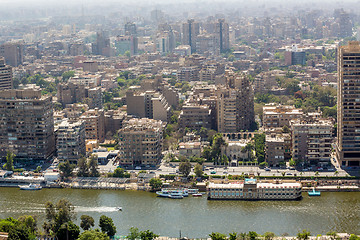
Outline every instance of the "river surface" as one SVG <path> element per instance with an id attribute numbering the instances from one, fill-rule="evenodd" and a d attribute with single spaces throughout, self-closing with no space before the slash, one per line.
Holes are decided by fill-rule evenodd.
<path id="1" fill-rule="evenodd" d="M 178 237 L 181 231 L 182 236 L 193 238 L 202 238 L 207 237 L 209 233 L 214 232 L 229 233 L 234 231 L 239 232 L 255 231 L 262 234 L 268 230 L 278 235 L 286 234 L 295 235 L 303 229 L 309 230 L 313 235 L 324 234 L 331 230 L 338 232 L 347 232 L 360 234 L 360 193 L 322 193 L 322 197 L 315 197 L 309 198 L 304 192 L 302 201 L 208 201 L 205 196 L 201 198 L 190 197 L 178 200 L 159 198 L 153 193 L 138 191 L 101 190 L 55 189 L 43 189 L 39 191 L 22 191 L 16 188 L 0 188 L 0 218 L 13 217 L 24 215 L 33 215 L 37 217 L 39 227 L 44 222 L 44 205 L 46 201 L 56 202 L 62 198 L 69 200 L 75 207 L 77 218 L 75 222 L 79 224 L 81 215 L 85 214 L 94 217 L 97 226 L 99 217 L 104 214 L 112 218 L 117 228 L 117 235 L 127 235 L 129 228 L 133 226 L 143 230 L 149 229 L 162 236 Z M 116 211 L 114 207 L 123 207 L 123 212 Z"/>

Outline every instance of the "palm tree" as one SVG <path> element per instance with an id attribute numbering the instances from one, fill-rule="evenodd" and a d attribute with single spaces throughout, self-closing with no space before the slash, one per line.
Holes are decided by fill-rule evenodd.
<path id="1" fill-rule="evenodd" d="M 254 145 L 252 143 L 248 143 L 245 145 L 246 146 L 242 148 L 241 152 L 243 153 L 247 152 L 248 154 L 248 160 L 252 161 L 253 159 L 252 151 L 255 149 Z"/>

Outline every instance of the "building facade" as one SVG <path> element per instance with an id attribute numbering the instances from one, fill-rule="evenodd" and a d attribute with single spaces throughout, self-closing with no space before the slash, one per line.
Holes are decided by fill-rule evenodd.
<path id="1" fill-rule="evenodd" d="M 9 66 L 5 65 L 5 60 L 4 58 L 0 58 L 0 90 L 11 89 L 13 88 L 12 70 L 13 69 Z"/>
<path id="2" fill-rule="evenodd" d="M 0 92 L 0 116 L 1 120 L 0 129 L 0 156 L 5 158 L 7 150 L 13 152 L 17 158 L 23 158 L 31 160 L 40 159 L 42 160 L 50 158 L 53 154 L 55 150 L 54 124 L 52 98 L 49 96 L 41 96 L 41 90 L 36 90 L 29 89 L 25 90 L 5 90 Z"/>
<path id="3" fill-rule="evenodd" d="M 122 166 L 147 166 L 145 165 L 155 166 L 159 164 L 161 160 L 162 156 L 163 130 L 163 122 L 161 121 L 146 118 L 138 119 L 133 118 L 129 120 L 124 123 L 124 127 L 118 131 L 119 141 L 119 151 L 118 160 Z"/>
<path id="4" fill-rule="evenodd" d="M 85 137 L 85 121 L 70 122 L 66 118 L 56 127 L 56 140 L 57 156 L 59 160 L 64 161 L 68 161 L 73 164 L 77 164 L 78 159 L 86 156 Z"/>
<path id="5" fill-rule="evenodd" d="M 355 42 L 349 42 L 348 46 L 342 46 L 338 48 L 338 70 L 337 115 L 338 126 L 337 129 L 337 158 L 340 164 L 347 167 L 354 166 L 360 166 L 360 42 Z"/>

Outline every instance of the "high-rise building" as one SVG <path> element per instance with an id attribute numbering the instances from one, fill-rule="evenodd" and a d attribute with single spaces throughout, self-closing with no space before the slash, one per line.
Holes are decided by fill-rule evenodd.
<path id="1" fill-rule="evenodd" d="M 12 76 L 12 68 L 9 66 L 5 65 L 5 59 L 0 57 L 0 90 L 11 89 L 12 89 L 13 85 Z"/>
<path id="2" fill-rule="evenodd" d="M 105 123 L 104 110 L 102 109 L 91 109 L 87 111 L 80 117 L 80 119 L 85 121 L 85 135 L 86 139 L 98 140 L 99 142 L 103 142 L 105 139 Z"/>
<path id="3" fill-rule="evenodd" d="M 145 165 L 155 166 L 159 164 L 161 160 L 162 156 L 163 129 L 163 125 L 162 121 L 144 118 L 140 119 L 133 118 L 124 123 L 125 126 L 119 130 L 118 134 L 119 138 L 119 156 L 118 156 L 120 164 L 124 166 L 147 166 Z"/>
<path id="4" fill-rule="evenodd" d="M 27 89 L 25 90 L 8 90 L 0 91 L 0 157 L 5 157 L 7 152 L 10 151 L 14 153 L 17 158 L 32 159 L 47 159 L 52 156 L 55 150 L 54 124 L 53 113 L 52 98 L 49 96 L 42 96 L 40 90 Z"/>
<path id="5" fill-rule="evenodd" d="M 350 41 L 348 45 L 338 47 L 338 71 L 337 104 L 337 159 L 342 166 L 360 166 L 360 66 L 360 42 L 354 41 Z"/>
<path id="6" fill-rule="evenodd" d="M 23 62 L 24 55 L 23 44 L 20 42 L 10 42 L 0 45 L 0 56 L 3 56 L 5 59 L 6 64 L 13 66 L 11 67 L 16 67 L 22 64 Z"/>
<path id="7" fill-rule="evenodd" d="M 183 33 L 182 42 L 184 45 L 189 45 L 191 48 L 191 53 L 197 52 L 196 51 L 196 37 L 199 35 L 200 31 L 199 23 L 194 21 L 195 20 L 191 19 L 186 22 L 188 23 L 183 23 L 182 29 Z"/>
<path id="8" fill-rule="evenodd" d="M 124 29 L 125 35 L 130 36 L 136 36 L 137 34 L 137 28 L 135 23 L 131 22 L 127 22 L 125 25 Z"/>
<path id="9" fill-rule="evenodd" d="M 71 122 L 70 123 L 68 119 L 64 119 L 56 128 L 56 140 L 57 156 L 59 160 L 65 161 L 69 160 L 70 163 L 77 164 L 78 159 L 86 156 L 85 137 L 85 125 L 84 121 Z"/>
<path id="10" fill-rule="evenodd" d="M 219 19 L 217 23 L 215 25 L 215 34 L 217 42 L 218 48 L 219 48 L 221 53 L 225 51 L 230 49 L 229 27 L 229 24 L 224 21 L 226 20 L 222 19 Z"/>
<path id="11" fill-rule="evenodd" d="M 97 38 L 95 43 L 92 43 L 92 53 L 95 55 L 101 55 L 110 57 L 112 54 L 112 50 L 110 44 L 110 40 L 106 33 L 104 32 L 98 32 L 97 34 Z"/>
<path id="12" fill-rule="evenodd" d="M 327 166 L 331 164 L 331 155 L 332 145 L 331 147 L 332 137 L 333 124 L 330 120 L 324 119 L 314 119 L 310 120 L 306 119 L 298 119 L 290 121 L 292 136 L 292 157 L 294 161 L 299 163 L 305 166 Z"/>
<path id="13" fill-rule="evenodd" d="M 219 132 L 238 132 L 242 130 L 251 130 L 254 128 L 255 120 L 254 107 L 253 92 L 248 78 L 243 74 L 239 74 L 231 72 L 227 72 L 226 75 L 227 87 L 218 90 L 217 95 L 218 93 L 217 110 L 217 128 Z"/>

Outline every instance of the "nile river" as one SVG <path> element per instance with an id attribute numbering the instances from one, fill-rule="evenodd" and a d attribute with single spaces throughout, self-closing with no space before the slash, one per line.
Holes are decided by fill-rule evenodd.
<path id="1" fill-rule="evenodd" d="M 118 231 L 117 235 L 126 235 L 130 227 L 134 226 L 142 230 L 149 229 L 163 236 L 178 237 L 180 229 L 183 236 L 194 238 L 207 237 L 209 233 L 217 231 L 222 233 L 255 231 L 261 234 L 267 231 L 271 231 L 278 235 L 286 234 L 293 235 L 303 229 L 307 229 L 313 234 L 324 234 L 331 230 L 338 232 L 348 232 L 360 234 L 360 193 L 322 193 L 321 197 L 310 198 L 303 192 L 303 201 L 208 201 L 205 196 L 201 198 L 188 197 L 180 200 L 159 198 L 153 193 L 136 191 L 90 190 L 60 189 L 44 189 L 40 191 L 22 191 L 16 188 L 0 188 L 0 218 L 5 218 L 10 216 L 17 217 L 21 215 L 36 215 L 40 226 L 44 220 L 44 202 L 49 201 L 55 202 L 62 198 L 69 200 L 75 207 L 77 218 L 76 223 L 79 223 L 80 216 L 84 214 L 94 217 L 97 225 L 100 215 L 105 214 L 113 219 Z M 123 208 L 122 213 L 115 210 L 118 206 Z"/>

